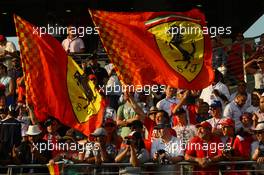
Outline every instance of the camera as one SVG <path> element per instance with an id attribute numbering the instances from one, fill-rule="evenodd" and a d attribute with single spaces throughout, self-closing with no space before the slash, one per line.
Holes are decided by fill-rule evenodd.
<path id="1" fill-rule="evenodd" d="M 130 138 L 126 138 L 124 141 L 124 144 L 129 145 L 130 145 L 135 142 Z"/>
<path id="2" fill-rule="evenodd" d="M 224 154 L 228 154 L 233 156 L 234 154 L 234 149 L 232 148 L 228 149 L 224 149 L 223 152 Z"/>
<path id="3" fill-rule="evenodd" d="M 263 142 L 259 142 L 259 147 L 260 155 L 258 156 L 263 157 L 264 155 L 264 143 Z"/>
<path id="4" fill-rule="evenodd" d="M 167 152 L 163 149 L 160 149 L 159 151 L 158 149 L 156 153 L 158 154 L 158 163 L 162 165 L 164 165 L 169 164 L 169 160 L 165 157 L 167 156 L 161 156 L 161 155 L 166 153 Z"/>

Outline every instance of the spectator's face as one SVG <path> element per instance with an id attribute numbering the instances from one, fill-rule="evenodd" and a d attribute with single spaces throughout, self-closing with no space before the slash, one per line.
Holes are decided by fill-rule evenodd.
<path id="1" fill-rule="evenodd" d="M 259 100 L 260 102 L 259 98 L 256 94 L 252 94 L 251 97 L 251 102 L 253 106 L 257 107 L 259 104 Z"/>
<path id="2" fill-rule="evenodd" d="M 166 91 L 166 97 L 169 97 L 170 98 L 174 96 L 176 92 L 176 89 L 170 86 L 167 86 Z"/>
<path id="3" fill-rule="evenodd" d="M 207 104 L 201 103 L 201 105 L 199 105 L 198 110 L 198 114 L 207 114 L 209 110 L 209 105 Z"/>
<path id="4" fill-rule="evenodd" d="M 39 135 L 30 136 L 29 134 L 28 139 L 28 141 L 32 143 L 36 143 L 39 137 Z"/>
<path id="5" fill-rule="evenodd" d="M 260 131 L 257 131 L 256 134 L 257 139 L 260 143 L 261 140 L 263 143 L 264 139 L 264 130 Z"/>
<path id="6" fill-rule="evenodd" d="M 169 135 L 168 128 L 164 128 L 162 129 L 158 129 L 158 134 L 160 138 L 163 138 Z"/>
<path id="7" fill-rule="evenodd" d="M 104 143 L 102 144 L 106 143 L 106 136 L 98 136 L 100 137 L 95 137 L 96 141 L 100 143 Z"/>
<path id="8" fill-rule="evenodd" d="M 221 108 L 219 107 L 212 107 L 210 108 L 210 112 L 212 116 L 212 117 L 217 118 L 219 118 L 221 115 Z"/>
<path id="9" fill-rule="evenodd" d="M 178 114 L 177 117 L 178 121 L 182 124 L 186 124 L 186 113 L 181 113 L 183 114 Z"/>
<path id="10" fill-rule="evenodd" d="M 233 132 L 233 128 L 229 126 L 223 126 L 222 129 L 223 135 L 226 136 L 232 136 Z"/>
<path id="11" fill-rule="evenodd" d="M 242 116 L 241 121 L 243 125 L 243 126 L 248 127 L 250 127 L 252 125 L 252 121 L 249 117 L 245 116 Z"/>
<path id="12" fill-rule="evenodd" d="M 246 102 L 246 96 L 237 96 L 236 98 L 236 102 L 239 107 L 242 107 Z"/>
<path id="13" fill-rule="evenodd" d="M 238 92 L 241 93 L 245 93 L 246 91 L 246 84 L 242 83 L 241 82 L 238 86 Z"/>
<path id="14" fill-rule="evenodd" d="M 197 133 L 198 137 L 199 137 L 203 139 L 209 135 L 210 135 L 211 132 L 210 129 L 202 127 L 199 127 L 197 131 Z"/>
<path id="15" fill-rule="evenodd" d="M 163 113 L 162 112 L 158 112 L 156 115 L 155 120 L 156 124 L 161 123 L 163 123 L 165 119 Z"/>
<path id="16" fill-rule="evenodd" d="M 259 103 L 259 107 L 262 112 L 264 112 L 264 97 L 261 97 Z"/>

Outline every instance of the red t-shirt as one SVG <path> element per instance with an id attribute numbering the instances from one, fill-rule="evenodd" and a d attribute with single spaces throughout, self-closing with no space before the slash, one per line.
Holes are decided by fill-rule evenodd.
<path id="1" fill-rule="evenodd" d="M 187 107 L 188 112 L 189 116 L 190 124 L 195 125 L 197 124 L 196 118 L 197 114 L 196 111 L 197 105 L 193 104 L 188 104 Z M 172 118 L 173 116 L 172 121 L 173 119 L 172 123 L 173 121 L 173 126 L 177 126 L 179 124 L 177 119 L 177 115 L 173 115 Z M 177 105 L 175 104 L 173 104 L 172 107 L 172 109 Z"/>
<path id="2" fill-rule="evenodd" d="M 193 157 L 202 158 L 207 158 L 205 157 L 211 158 L 222 154 L 222 150 L 224 147 L 224 145 L 218 137 L 211 137 L 209 141 L 207 142 L 206 142 L 199 137 L 198 136 L 194 136 L 190 141 L 186 149 L 185 155 L 186 154 L 187 154 Z M 198 166 L 195 166 L 194 171 L 200 171 L 193 174 L 200 175 L 218 175 L 218 171 L 220 169 L 216 166 L 210 166 L 206 168 L 202 168 Z"/>

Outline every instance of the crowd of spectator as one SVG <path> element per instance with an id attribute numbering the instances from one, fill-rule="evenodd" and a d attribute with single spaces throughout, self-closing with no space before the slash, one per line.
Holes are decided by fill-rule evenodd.
<path id="1" fill-rule="evenodd" d="M 251 91 L 247 90 L 248 85 L 239 74 L 234 74 L 236 88 L 232 94 L 229 86 L 226 82 L 226 68 L 228 73 L 228 60 L 234 53 L 236 56 L 231 59 L 241 59 L 240 48 L 244 40 L 238 37 L 236 41 L 236 49 L 232 48 L 230 52 L 219 44 L 219 38 L 211 39 L 217 49 L 213 53 L 213 64 L 215 75 L 213 83 L 203 90 L 192 90 L 178 89 L 168 86 L 157 92 L 139 92 L 131 90 L 119 91 L 114 90 L 107 93 L 100 88 L 100 92 L 107 102 L 102 126 L 88 136 L 64 125 L 53 116 L 49 116 L 48 120 L 44 122 L 38 122 L 32 106 L 28 105 L 25 98 L 25 85 L 19 57 L 13 44 L 7 41 L 4 36 L 0 34 L 0 55 L 2 62 L 0 66 L 0 165 L 15 164 L 53 164 L 57 162 L 67 160 L 67 163 L 86 163 L 100 165 L 104 163 L 128 163 L 132 165 L 124 168 L 109 167 L 95 169 L 99 173 L 116 172 L 127 174 L 140 174 L 143 169 L 142 165 L 147 162 L 153 162 L 158 164 L 150 170 L 154 174 L 178 174 L 180 169 L 177 163 L 183 161 L 194 162 L 193 166 L 187 165 L 183 167 L 184 172 L 194 172 L 198 174 L 218 174 L 219 169 L 225 174 L 237 174 L 240 170 L 242 174 L 248 174 L 247 170 L 253 169 L 264 170 L 264 69 L 264 34 L 262 34 L 256 50 L 251 49 L 251 54 L 245 66 L 246 72 L 255 76 L 255 89 Z M 88 61 L 84 61 L 81 66 L 84 71 L 84 76 L 91 80 L 99 87 L 121 85 L 112 64 L 101 67 L 95 54 Z M 80 38 L 70 35 L 62 44 L 68 54 L 83 52 L 85 48 Z M 219 166 L 214 164 L 223 160 L 231 161 L 253 160 L 258 162 L 257 166 L 250 165 L 242 166 L 231 163 L 227 166 Z M 47 168 L 28 168 L 22 171 L 28 172 L 46 172 Z M 84 166 L 82 170 L 88 174 L 95 170 Z M 81 170 L 73 169 L 66 170 L 71 172 Z M 232 67 L 236 71 L 242 70 Z M 51 144 L 53 149 L 48 149 Z M 237 170 L 231 173 L 230 170 Z"/>

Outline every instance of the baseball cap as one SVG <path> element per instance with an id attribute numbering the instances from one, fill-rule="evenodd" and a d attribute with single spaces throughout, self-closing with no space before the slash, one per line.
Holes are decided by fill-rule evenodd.
<path id="1" fill-rule="evenodd" d="M 212 128 L 211 124 L 209 122 L 205 121 L 202 122 L 196 125 L 196 128 L 203 127 L 203 128 L 207 128 L 211 130 Z"/>
<path id="2" fill-rule="evenodd" d="M 219 107 L 221 108 L 222 106 L 221 102 L 217 100 L 213 100 L 213 101 L 210 105 L 210 107 L 214 108 Z"/>
<path id="3" fill-rule="evenodd" d="M 93 80 L 96 79 L 96 75 L 92 74 L 91 74 L 88 76 L 89 80 Z"/>
<path id="4" fill-rule="evenodd" d="M 100 127 L 101 128 L 97 128 L 92 134 L 91 132 L 91 136 L 98 137 L 102 136 L 106 136 L 107 134 L 106 130 L 104 128 Z"/>
<path id="5" fill-rule="evenodd" d="M 235 123 L 233 119 L 229 118 L 226 118 L 224 119 L 219 123 L 223 126 L 221 127 L 228 126 L 235 128 L 233 127 L 235 127 Z"/>

